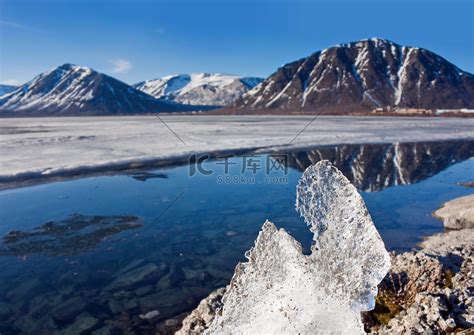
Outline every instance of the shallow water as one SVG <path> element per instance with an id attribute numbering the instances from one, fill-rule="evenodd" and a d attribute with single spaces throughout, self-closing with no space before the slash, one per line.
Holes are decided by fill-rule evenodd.
<path id="1" fill-rule="evenodd" d="M 388 145 L 351 146 L 247 157 L 232 157 L 228 161 L 229 174 L 225 173 L 225 160 L 205 161 L 201 168 L 197 165 L 130 173 L 122 175 L 84 178 L 4 191 L 0 192 L 0 237 L 15 229 L 15 249 L 3 238 L 0 251 L 0 329 L 1 334 L 53 332 L 64 329 L 74 333 L 81 326 L 91 330 L 107 327 L 144 333 L 153 332 L 155 325 L 140 319 L 139 314 L 155 310 L 160 311 L 159 322 L 191 309 L 212 290 L 227 284 L 238 261 L 243 259 L 244 251 L 251 247 L 261 225 L 267 219 L 290 232 L 308 249 L 312 236 L 294 210 L 296 184 L 305 166 L 321 158 L 333 160 L 356 186 L 372 192 L 362 192 L 363 198 L 388 249 L 400 251 L 412 248 L 425 236 L 442 230 L 442 224 L 431 216 L 431 212 L 449 199 L 472 193 L 471 189 L 456 184 L 474 180 L 474 160 L 464 160 L 472 155 L 472 145 L 461 147 L 460 143 L 455 142 L 448 145 L 396 146 L 392 154 Z M 118 225 L 125 218 L 136 218 L 139 224 L 123 229 Z M 46 245 L 30 239 L 48 221 L 40 236 L 48 241 Z M 80 217 L 82 226 L 73 234 L 68 233 Z M 283 167 L 272 161 L 279 157 L 287 157 Z M 109 226 L 117 223 L 117 229 L 98 230 L 104 224 Z M 382 152 L 390 159 L 381 163 Z M 416 182 L 402 187 L 396 184 Z M 272 162 L 274 169 L 266 173 Z M 62 243 L 51 243 L 60 238 Z"/>

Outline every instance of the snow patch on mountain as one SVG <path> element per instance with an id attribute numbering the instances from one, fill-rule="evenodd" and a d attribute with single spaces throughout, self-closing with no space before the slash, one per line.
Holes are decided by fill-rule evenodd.
<path id="1" fill-rule="evenodd" d="M 132 86 L 156 98 L 168 100 L 179 103 L 192 105 L 224 106 L 233 102 L 245 93 L 259 84 L 264 79 L 252 77 L 240 77 L 232 75 L 213 73 L 193 73 L 185 74 L 171 75 L 156 79 L 145 81 Z"/>

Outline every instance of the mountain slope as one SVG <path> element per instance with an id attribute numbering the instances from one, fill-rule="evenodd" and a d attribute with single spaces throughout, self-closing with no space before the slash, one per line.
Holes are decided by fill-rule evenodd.
<path id="1" fill-rule="evenodd" d="M 262 110 L 275 111 L 316 111 L 336 113 L 345 113 L 357 111 L 368 111 L 378 107 L 392 106 L 422 108 L 474 108 L 474 76 L 461 70 L 443 58 L 425 49 L 401 46 L 388 40 L 374 38 L 336 46 L 315 53 L 306 58 L 284 65 L 262 83 L 238 99 L 231 107 L 234 111 L 255 111 Z"/>
<path id="2" fill-rule="evenodd" d="M 184 74 L 169 76 L 153 80 L 145 81 L 132 86 L 157 98 L 161 98 L 179 103 L 191 105 L 224 106 L 231 103 L 264 80 L 260 78 L 248 77 L 241 78 L 237 76 L 220 74 L 200 73 L 193 73 L 191 74 Z"/>
<path id="3" fill-rule="evenodd" d="M 18 88 L 16 86 L 6 85 L 0 85 L 0 97 L 8 93 L 13 91 Z"/>
<path id="4" fill-rule="evenodd" d="M 58 116 L 81 115 L 112 115 L 135 114 L 157 112 L 169 112 L 187 110 L 189 107 L 158 100 L 122 82 L 88 68 L 70 64 L 65 64 L 39 75 L 32 80 L 0 98 L 0 116 L 44 116 L 53 115 Z"/>

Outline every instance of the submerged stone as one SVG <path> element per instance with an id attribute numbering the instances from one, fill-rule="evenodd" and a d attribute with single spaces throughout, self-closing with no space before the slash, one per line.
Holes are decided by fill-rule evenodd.
<path id="1" fill-rule="evenodd" d="M 56 308 L 52 311 L 52 315 L 57 322 L 62 323 L 66 323 L 71 321 L 75 319 L 77 315 L 78 315 L 85 309 L 87 302 L 84 298 L 80 297 L 74 297 L 62 303 Z"/>
<path id="2" fill-rule="evenodd" d="M 138 228 L 142 226 L 141 222 L 137 217 L 131 216 L 88 216 L 75 214 L 64 220 L 48 222 L 40 226 L 27 231 L 11 231 L 3 237 L 0 246 L 0 256 L 25 256 L 33 254 L 39 254 L 51 256 L 72 255 L 89 250 L 96 246 L 108 236 L 114 235 L 126 230 Z"/>
<path id="3" fill-rule="evenodd" d="M 89 331 L 96 326 L 99 322 L 100 321 L 87 313 L 82 313 L 75 319 L 74 323 L 69 326 L 61 331 L 60 330 L 59 334 L 64 335 L 75 335 L 84 333 Z"/>
<path id="4" fill-rule="evenodd" d="M 110 299 L 108 302 L 108 307 L 110 311 L 114 314 L 119 314 L 125 310 L 124 304 L 114 299 Z"/>
<path id="5" fill-rule="evenodd" d="M 142 319 L 151 321 L 152 320 L 156 319 L 160 314 L 161 313 L 157 310 L 153 310 L 145 314 L 141 314 L 138 316 Z"/>
<path id="6" fill-rule="evenodd" d="M 91 335 L 109 335 L 113 334 L 113 327 L 106 325 L 92 332 Z"/>
<path id="7" fill-rule="evenodd" d="M 18 301 L 24 298 L 29 295 L 32 291 L 36 290 L 41 287 L 42 287 L 43 284 L 39 279 L 35 278 L 31 278 L 31 279 L 23 282 L 17 286 L 13 289 L 7 292 L 6 295 L 7 298 L 12 301 Z"/>
<path id="8" fill-rule="evenodd" d="M 474 188 L 474 182 L 472 181 L 468 181 L 470 182 L 466 182 L 458 183 L 462 186 L 467 187 Z"/>
<path id="9" fill-rule="evenodd" d="M 12 310 L 10 304 L 4 302 L 0 302 L 0 318 L 6 319 L 12 312 Z"/>
<path id="10" fill-rule="evenodd" d="M 123 274 L 118 276 L 114 281 L 104 288 L 106 290 L 117 290 L 123 288 L 132 286 L 143 281 L 152 277 L 159 278 L 167 268 L 166 264 L 161 264 L 157 265 L 153 263 L 148 263 Z"/>
<path id="11" fill-rule="evenodd" d="M 148 285 L 141 287 L 137 288 L 134 292 L 137 296 L 144 296 L 148 294 L 154 290 L 154 286 L 152 285 Z"/>

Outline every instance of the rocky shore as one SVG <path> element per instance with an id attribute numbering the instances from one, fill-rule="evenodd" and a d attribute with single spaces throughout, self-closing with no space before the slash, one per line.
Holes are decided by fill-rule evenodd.
<path id="1" fill-rule="evenodd" d="M 443 221 L 445 228 L 451 229 L 455 229 L 474 228 L 474 194 L 473 194 L 457 198 L 447 202 L 439 209 L 434 212 L 433 216 Z"/>
<path id="2" fill-rule="evenodd" d="M 467 330 L 473 331 L 474 323 L 474 304 L 473 300 L 474 286 L 474 195 L 469 195 L 448 201 L 439 209 L 434 212 L 433 216 L 442 220 L 447 231 L 429 237 L 422 242 L 419 250 L 392 256 L 392 266 L 389 273 L 381 285 L 376 308 L 367 315 L 367 330 L 373 333 L 383 334 L 404 333 L 419 333 L 430 334 L 460 332 Z"/>
<path id="3" fill-rule="evenodd" d="M 379 286 L 375 310 L 363 313 L 364 326 L 367 333 L 378 334 L 433 334 L 472 331 L 474 326 L 474 303 L 473 299 L 474 287 L 474 228 L 466 228 L 459 230 L 451 230 L 428 237 L 420 245 L 420 249 L 400 254 L 391 253 L 391 269 Z M 183 320 L 183 326 L 176 334 L 202 334 L 222 308 L 221 299 L 227 288 L 222 288 L 215 291 L 200 303 L 198 307 Z M 457 211 L 445 211 L 443 222 L 451 222 L 460 212 L 472 210 L 474 195 L 461 200 L 455 199 L 442 207 L 449 208 L 453 203 L 457 205 Z"/>
<path id="4" fill-rule="evenodd" d="M 474 287 L 473 265 L 474 257 L 474 229 L 469 229 L 455 231 L 450 231 L 429 237 L 421 245 L 421 249 L 397 255 L 392 254 L 392 268 L 380 286 L 375 309 L 367 314 L 365 320 L 366 331 L 376 334 L 411 334 L 415 333 L 434 334 L 456 332 L 471 329 L 474 325 L 473 315 L 474 311 L 473 297 Z"/>

